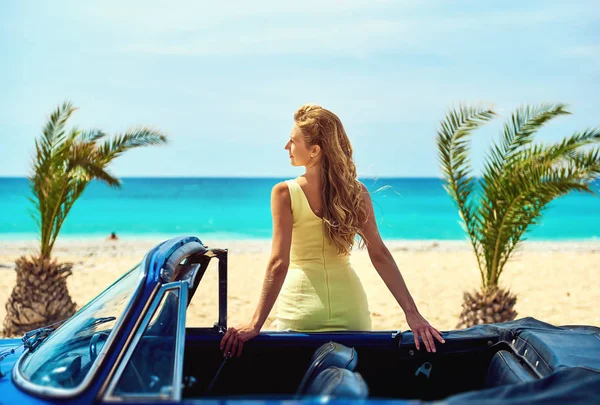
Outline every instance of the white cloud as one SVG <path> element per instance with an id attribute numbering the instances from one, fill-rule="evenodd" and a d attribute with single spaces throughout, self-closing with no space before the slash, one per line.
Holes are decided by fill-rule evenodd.
<path id="1" fill-rule="evenodd" d="M 416 45 L 417 39 L 410 35 L 413 28 L 411 25 L 386 21 L 370 20 L 363 21 L 337 22 L 325 27 L 317 27 L 303 24 L 291 27 L 273 26 L 261 27 L 250 25 L 239 27 L 228 25 L 209 30 L 196 31 L 180 39 L 172 39 L 149 43 L 140 43 L 126 47 L 122 50 L 129 52 L 187 55 L 217 55 L 224 56 L 249 54 L 253 55 L 270 54 L 347 54 L 358 56 L 378 50 Z"/>
<path id="2" fill-rule="evenodd" d="M 24 7 L 11 19 L 19 22 L 10 26 L 9 32 L 16 37 L 32 37 L 32 33 L 44 29 L 44 39 L 67 47 L 83 43 L 87 49 L 166 55 L 204 55 L 217 56 L 277 54 L 365 56 L 380 52 L 426 52 L 430 54 L 447 55 L 473 44 L 499 43 L 522 30 L 547 29 L 569 21 L 580 24 L 598 19 L 600 8 L 583 2 L 564 4 L 531 3 L 509 4 L 502 7 L 443 0 L 311 0 L 296 1 L 266 0 L 240 0 L 219 2 L 171 0 L 105 0 L 101 2 L 86 2 L 67 0 L 59 7 L 42 3 L 28 10 Z M 523 40 L 536 41 L 535 36 L 529 35 Z"/>
<path id="3" fill-rule="evenodd" d="M 194 7 L 182 10 L 176 7 L 167 8 L 159 17 L 151 11 L 137 14 L 132 25 L 140 24 L 145 33 L 132 36 L 120 51 L 170 55 L 205 55 L 218 56 L 278 54 L 292 54 L 364 56 L 386 50 L 428 52 L 435 54 L 449 54 L 448 43 L 463 41 L 464 36 L 472 36 L 474 41 L 503 32 L 508 36 L 517 28 L 529 28 L 539 24 L 551 23 L 581 17 L 581 11 L 574 7 L 550 7 L 540 10 L 459 13 L 451 7 L 437 9 L 430 4 L 380 1 L 319 2 L 312 0 L 302 3 L 278 2 L 264 2 L 251 7 L 245 2 L 226 10 L 223 6 L 216 5 L 204 11 Z M 594 12 L 588 14 L 588 18 L 593 18 Z"/>
<path id="4" fill-rule="evenodd" d="M 581 57 L 585 58 L 587 57 L 596 58 L 600 58 L 600 44 L 596 44 L 594 45 L 581 45 L 572 47 L 567 50 L 565 54 L 566 56 L 575 57 Z"/>
<path id="5" fill-rule="evenodd" d="M 120 0 L 110 0 L 101 2 L 89 3 L 77 6 L 85 9 L 85 13 L 95 19 L 112 24 L 120 24 L 122 28 L 147 32 L 163 32 L 181 31 L 213 27 L 228 21 L 238 21 L 243 18 L 265 17 L 284 14 L 294 16 L 312 16 L 383 9 L 390 5 L 396 7 L 413 8 L 413 2 L 406 0 L 316 0 L 291 1 L 271 0 L 259 0 L 255 1 L 239 0 L 218 2 L 212 1 L 175 1 L 171 0 L 143 1 L 136 0 L 124 2 Z"/>

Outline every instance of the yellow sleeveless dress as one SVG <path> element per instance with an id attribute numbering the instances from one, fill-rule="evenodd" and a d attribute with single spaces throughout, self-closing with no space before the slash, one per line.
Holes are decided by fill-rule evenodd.
<path id="1" fill-rule="evenodd" d="M 371 329 L 371 319 L 366 295 L 359 278 L 350 265 L 349 256 L 338 254 L 335 248 L 327 239 L 324 233 L 324 221 L 314 214 L 303 191 L 295 179 L 286 181 L 290 193 L 293 217 L 293 228 L 290 257 L 290 266 L 278 300 L 276 316 L 277 331 L 291 330 L 305 332 L 318 332 L 348 330 L 358 331 Z"/>

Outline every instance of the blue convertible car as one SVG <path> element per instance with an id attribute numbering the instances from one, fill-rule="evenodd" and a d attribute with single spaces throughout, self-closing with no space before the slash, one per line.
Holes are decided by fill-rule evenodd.
<path id="1" fill-rule="evenodd" d="M 600 328 L 589 326 L 554 326 L 529 318 L 502 324 L 481 325 L 470 329 L 444 332 L 446 344 L 439 346 L 437 354 L 415 350 L 412 333 L 396 331 L 322 333 L 264 332 L 245 345 L 243 355 L 238 358 L 223 357 L 218 345 L 226 328 L 227 300 L 227 250 L 207 248 L 196 237 L 181 237 L 164 242 L 147 253 L 140 265 L 131 270 L 55 330 L 50 327 L 29 332 L 23 338 L 0 340 L 0 404 L 92 403 L 235 402 L 253 400 L 272 403 L 297 402 L 319 403 L 355 400 L 365 402 L 464 404 L 598 403 L 600 399 Z M 214 258 L 218 261 L 219 283 L 219 316 L 212 328 L 185 328 L 186 309 Z"/>

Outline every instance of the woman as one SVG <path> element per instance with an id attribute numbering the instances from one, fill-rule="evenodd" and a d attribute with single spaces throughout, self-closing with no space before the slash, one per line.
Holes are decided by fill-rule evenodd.
<path id="1" fill-rule="evenodd" d="M 391 254 L 382 241 L 377 228 L 371 199 L 366 187 L 357 180 L 356 169 L 352 159 L 352 148 L 340 120 L 334 113 L 315 105 L 304 105 L 294 115 L 295 124 L 285 148 L 289 153 L 292 166 L 305 166 L 306 172 L 297 179 L 285 181 L 274 186 L 271 196 L 273 231 L 272 249 L 258 305 L 254 315 L 248 324 L 227 330 L 220 345 L 225 354 L 240 355 L 245 342 L 258 335 L 274 304 L 279 296 L 276 319 L 277 330 L 314 331 L 355 330 L 371 330 L 371 323 L 366 295 L 359 279 L 350 265 L 349 256 L 357 233 L 361 238 L 362 245 L 366 245 L 371 262 L 403 310 L 409 326 L 414 333 L 416 349 L 420 349 L 420 336 L 428 352 L 435 351 L 434 339 L 444 343 L 441 333 L 433 327 L 420 315 Z"/>

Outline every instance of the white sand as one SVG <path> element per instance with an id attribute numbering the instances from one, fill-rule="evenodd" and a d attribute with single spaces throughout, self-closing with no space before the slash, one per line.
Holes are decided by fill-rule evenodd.
<path id="1" fill-rule="evenodd" d="M 600 324 L 600 242 L 526 242 L 506 267 L 500 283 L 518 294 L 517 310 L 519 318 L 529 316 L 554 324 Z M 421 313 L 435 326 L 444 330 L 454 329 L 460 314 L 463 291 L 479 288 L 480 278 L 473 252 L 467 242 L 432 241 L 391 241 L 388 245 L 405 279 Z M 68 281 L 70 291 L 75 301 L 82 306 L 114 281 L 117 277 L 140 261 L 145 253 L 160 240 L 123 240 L 115 241 L 66 239 L 58 241 L 54 251 L 54 258 L 75 263 L 74 272 Z M 229 323 L 235 325 L 248 321 L 254 311 L 261 287 L 270 247 L 270 241 L 220 241 L 202 240 L 208 246 L 229 248 Z M 352 257 L 352 264 L 362 280 L 369 299 L 374 330 L 407 329 L 404 315 L 371 264 L 366 251 L 354 251 Z M 36 241 L 0 241 L 0 320 L 4 320 L 5 310 L 4 305 L 15 283 L 14 260 L 21 255 L 35 253 L 37 245 Z M 215 265 L 202 282 L 188 312 L 187 325 L 211 325 L 217 318 L 217 274 Z"/>

